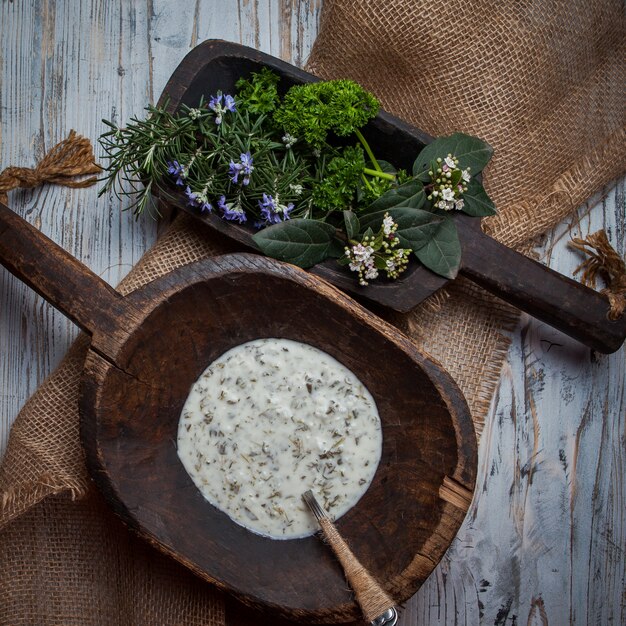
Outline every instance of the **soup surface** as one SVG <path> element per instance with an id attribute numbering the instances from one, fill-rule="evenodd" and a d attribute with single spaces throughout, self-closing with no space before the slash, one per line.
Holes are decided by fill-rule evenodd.
<path id="1" fill-rule="evenodd" d="M 301 498 L 303 492 L 311 488 L 334 520 L 356 504 L 370 485 L 381 457 L 382 445 L 381 423 L 374 399 L 354 373 L 328 354 L 310 345 L 285 339 L 264 338 L 236 346 L 211 363 L 194 384 L 183 408 L 178 429 L 178 455 L 194 483 L 206 499 L 237 523 L 258 534 L 277 539 L 290 539 L 311 535 L 319 528 Z"/>

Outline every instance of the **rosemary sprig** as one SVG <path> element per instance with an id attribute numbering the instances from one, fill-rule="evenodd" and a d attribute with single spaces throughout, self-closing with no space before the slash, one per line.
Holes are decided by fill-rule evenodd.
<path id="1" fill-rule="evenodd" d="M 197 139 L 193 122 L 188 116 L 174 116 L 167 112 L 165 107 L 161 108 L 150 106 L 146 108 L 148 115 L 145 119 L 132 118 L 127 127 L 121 128 L 111 122 L 102 120 L 111 129 L 100 137 L 100 142 L 105 152 L 104 158 L 109 162 L 106 167 L 107 175 L 101 194 L 113 192 L 118 199 L 129 198 L 134 199 L 129 207 L 138 215 L 150 206 L 151 193 L 153 186 L 160 186 L 171 154 L 178 154 L 183 159 L 197 150 Z"/>

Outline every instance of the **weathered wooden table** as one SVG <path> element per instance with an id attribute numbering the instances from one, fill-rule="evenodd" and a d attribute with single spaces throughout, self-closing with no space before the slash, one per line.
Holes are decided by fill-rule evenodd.
<path id="1" fill-rule="evenodd" d="M 611 356 L 598 356 L 542 324 L 523 316 L 516 332 L 480 446 L 479 478 L 475 499 L 460 533 L 440 565 L 402 614 L 401 625 L 468 624 L 625 624 L 626 528 L 625 490 L 626 438 L 624 349 Z M 157 98 L 169 75 L 188 50 L 206 38 L 221 38 L 246 44 L 302 65 L 315 37 L 321 0 L 186 0 L 70 1 L 54 3 L 35 0 L 0 4 L 2 42 L 0 166 L 30 165 L 72 128 L 95 140 L 103 130 L 101 118 L 122 122 Z M 135 220 L 112 197 L 97 198 L 97 189 L 75 190 L 47 186 L 31 192 L 12 192 L 10 206 L 111 283 L 117 284 L 155 239 L 156 224 L 148 219 Z M 12 421 L 25 401 L 62 358 L 78 329 L 0 267 L 0 455 L 4 449 Z M 579 209 L 582 234 L 606 227 L 613 242 L 623 254 L 625 232 L 624 179 Z M 569 276 L 579 259 L 567 249 L 565 224 L 545 240 L 546 263 Z"/>

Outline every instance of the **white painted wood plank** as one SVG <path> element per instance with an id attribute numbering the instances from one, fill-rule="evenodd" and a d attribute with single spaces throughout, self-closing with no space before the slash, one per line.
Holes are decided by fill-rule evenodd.
<path id="1" fill-rule="evenodd" d="M 625 355 L 624 348 L 611 356 L 595 355 L 564 335 L 525 315 L 513 336 L 509 355 L 480 446 L 478 487 L 470 512 L 447 555 L 417 595 L 408 604 L 399 623 L 403 626 L 462 624 L 626 624 L 626 605 L 624 597 L 626 531 L 624 487 L 626 447 Z M 596 199 L 580 209 L 582 236 L 604 227 L 619 251 L 624 255 L 625 180 L 607 190 L 605 199 Z M 566 247 L 566 225 L 561 225 L 546 241 L 543 250 L 551 250 L 549 266 L 570 276 L 581 259 Z"/>

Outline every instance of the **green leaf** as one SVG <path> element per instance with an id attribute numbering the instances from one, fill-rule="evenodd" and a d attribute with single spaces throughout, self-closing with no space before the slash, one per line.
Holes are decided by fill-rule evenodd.
<path id="1" fill-rule="evenodd" d="M 303 268 L 308 268 L 327 258 L 334 249 L 333 245 L 335 229 L 332 225 L 320 221 L 307 219 L 293 219 L 266 228 L 256 233 L 252 238 L 262 252 L 271 257 L 297 265 Z"/>
<path id="2" fill-rule="evenodd" d="M 358 217 L 352 211 L 348 210 L 344 210 L 343 213 L 344 221 L 346 229 L 346 233 L 349 239 L 353 239 L 359 232 L 360 228 L 360 223 Z"/>
<path id="3" fill-rule="evenodd" d="M 417 251 L 431 240 L 444 218 L 430 212 L 406 207 L 398 207 L 389 210 L 368 214 L 361 219 L 362 227 L 366 226 L 379 230 L 384 217 L 387 212 L 399 226 L 396 233 L 402 247 Z"/>
<path id="4" fill-rule="evenodd" d="M 394 207 L 402 206 L 417 209 L 421 208 L 425 200 L 425 195 L 422 182 L 411 178 L 407 183 L 391 189 L 375 200 L 367 209 L 368 213 L 384 210 Z"/>
<path id="5" fill-rule="evenodd" d="M 489 197 L 481 184 L 472 179 L 468 185 L 467 191 L 463 193 L 462 197 L 464 201 L 464 205 L 462 211 L 467 214 L 473 216 L 485 216 L 494 215 L 496 211 L 495 205 Z"/>
<path id="6" fill-rule="evenodd" d="M 374 264 L 375 268 L 381 270 L 385 270 L 387 266 L 386 264 L 386 260 L 382 257 L 376 256 L 374 259 Z"/>
<path id="7" fill-rule="evenodd" d="M 397 170 L 394 165 L 387 161 L 383 160 L 377 160 L 378 163 L 381 169 L 384 173 L 396 174 Z"/>
<path id="8" fill-rule="evenodd" d="M 440 137 L 429 144 L 421 151 L 414 163 L 412 175 L 416 176 L 431 167 L 431 162 L 437 158 L 445 158 L 449 153 L 459 160 L 458 166 L 461 170 L 470 167 L 472 177 L 482 171 L 492 157 L 493 149 L 485 142 L 478 138 L 460 133 L 455 133 L 449 136 Z"/>
<path id="9" fill-rule="evenodd" d="M 458 272 L 461 258 L 461 247 L 455 223 L 450 217 L 444 216 L 443 220 L 438 226 L 435 232 L 426 245 L 414 251 L 420 262 L 433 272 L 448 278 L 455 278 Z"/>
<path id="10" fill-rule="evenodd" d="M 417 180 L 425 184 L 430 183 L 431 181 L 431 177 L 428 172 L 430 172 L 428 168 L 420 172 L 414 174 L 416 180 Z"/>
<path id="11" fill-rule="evenodd" d="M 329 247 L 328 252 L 328 256 L 334 258 L 339 259 L 345 256 L 345 249 L 346 245 L 344 241 L 336 237 L 334 237 Z"/>
<path id="12" fill-rule="evenodd" d="M 379 104 L 375 97 L 353 81 L 345 79 L 339 79 L 292 86 L 285 95 L 281 104 L 274 113 L 274 118 L 277 124 L 294 136 L 305 139 L 308 143 L 318 148 L 322 147 L 330 131 L 339 136 L 345 137 L 353 134 L 378 114 Z"/>

